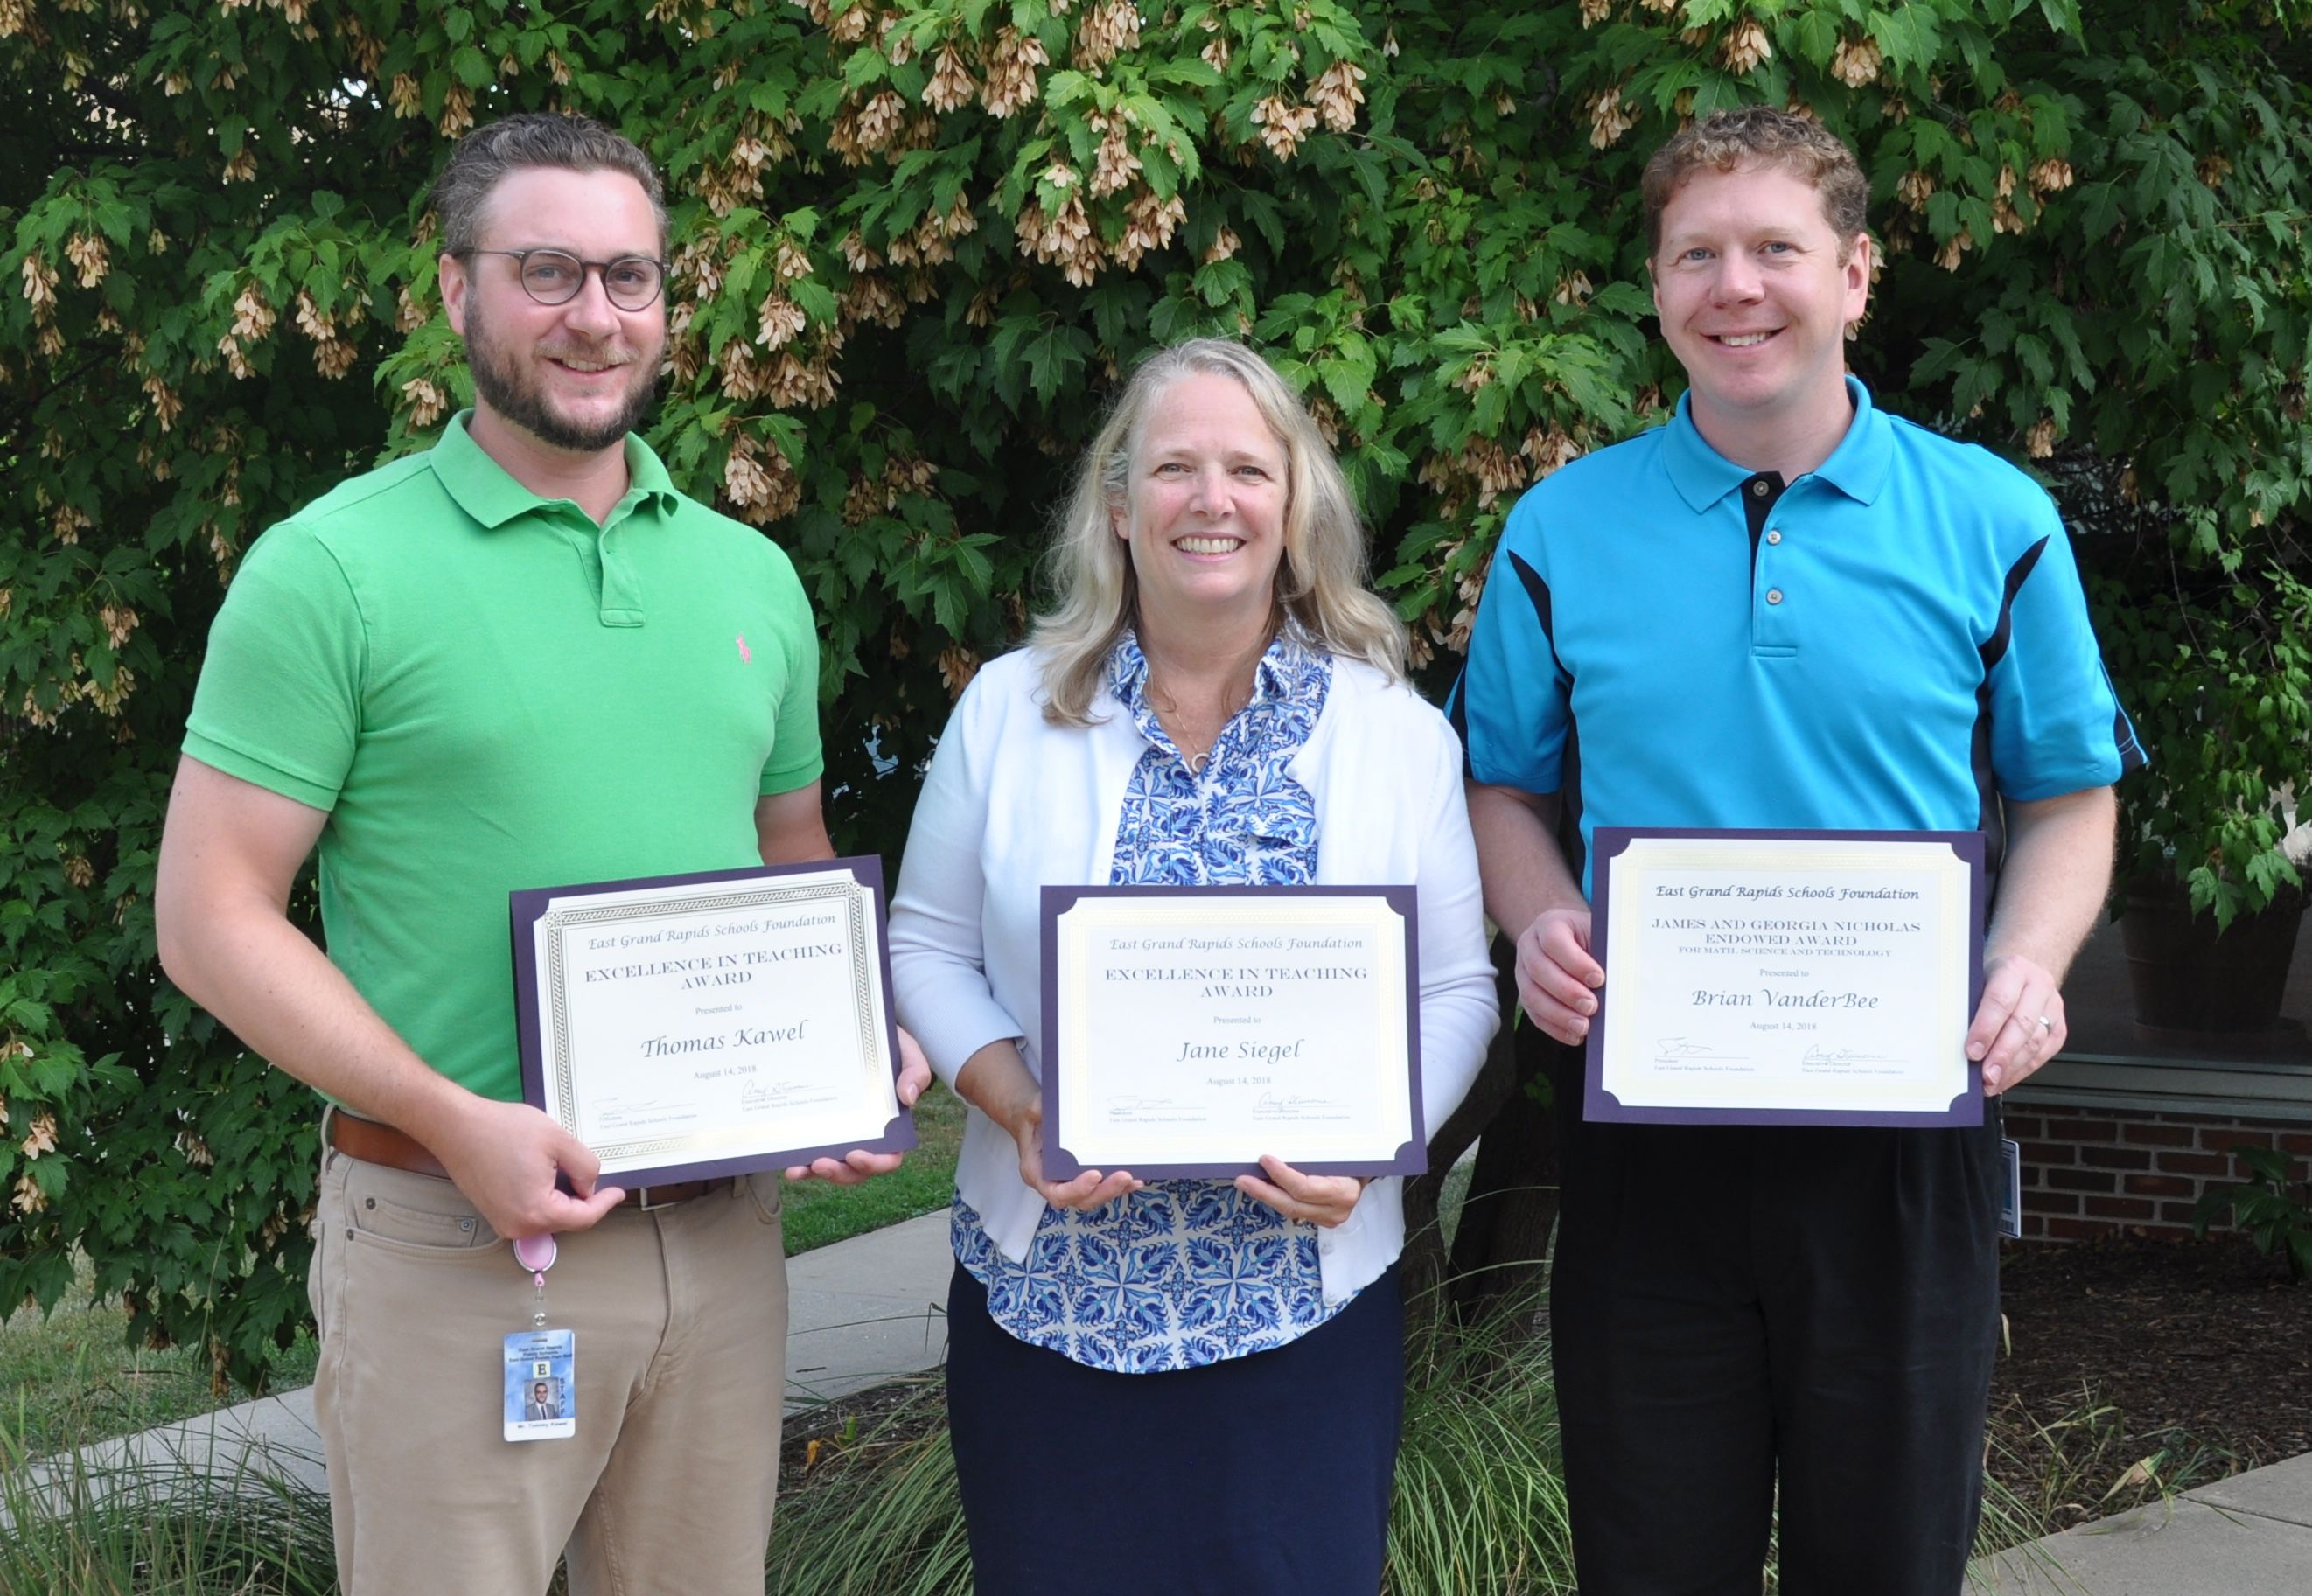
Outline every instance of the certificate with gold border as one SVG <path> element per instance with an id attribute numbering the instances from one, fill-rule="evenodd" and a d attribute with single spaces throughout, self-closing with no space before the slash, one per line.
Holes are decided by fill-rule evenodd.
<path id="1" fill-rule="evenodd" d="M 1966 1059 L 1963 1042 L 1981 995 L 1984 903 L 1984 837 L 1975 832 L 1686 830 L 1598 827 L 1592 838 L 1592 950 L 1607 974 L 1587 1046 L 1586 1120 L 1657 1122 L 1926 1126 L 1982 1123 L 1980 1065 Z"/>
<path id="2" fill-rule="evenodd" d="M 514 892 L 511 896 L 517 1015 L 525 1095 L 597 1155 L 604 1179 L 629 1187 L 775 1169 L 853 1150 L 896 1151 L 915 1146 L 911 1120 L 897 1100 L 898 1044 L 891 1007 L 880 860 L 860 858 Z"/>
<path id="3" fill-rule="evenodd" d="M 1044 886 L 1042 894 L 1044 967 L 1043 1151 L 1047 1176 L 1064 1180 L 1087 1168 L 1163 1179 L 1259 1173 L 1258 1157 L 1271 1154 L 1308 1173 L 1370 1175 L 1420 1173 L 1426 1163 L 1419 1092 L 1417 926 L 1411 886 L 1294 887 Z"/>

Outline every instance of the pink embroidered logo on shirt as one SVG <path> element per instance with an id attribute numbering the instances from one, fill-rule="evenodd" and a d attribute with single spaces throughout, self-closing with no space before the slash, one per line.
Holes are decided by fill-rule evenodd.
<path id="1" fill-rule="evenodd" d="M 751 652 L 742 632 L 736 636 L 736 647 L 743 663 L 751 663 Z"/>

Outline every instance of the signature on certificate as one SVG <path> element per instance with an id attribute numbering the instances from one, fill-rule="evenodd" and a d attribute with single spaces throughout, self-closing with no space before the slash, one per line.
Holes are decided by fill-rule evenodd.
<path id="1" fill-rule="evenodd" d="M 1896 1056 L 1841 1048 L 1834 1049 L 1815 1045 L 1808 1047 L 1801 1056 L 1801 1065 L 1831 1065 L 1837 1064 L 1904 1062 Z"/>
<path id="2" fill-rule="evenodd" d="M 1692 1042 L 1682 1036 L 1658 1039 L 1655 1062 L 1668 1062 L 1693 1060 L 1746 1061 L 1747 1055 L 1725 1053 L 1706 1045 Z"/>
<path id="3" fill-rule="evenodd" d="M 1108 1112 L 1111 1116 L 1123 1117 L 1165 1111 L 1172 1106 L 1174 1100 L 1169 1097 L 1119 1095 L 1111 1095 L 1108 1101 Z"/>
<path id="4" fill-rule="evenodd" d="M 633 1100 L 606 1097 L 594 1106 L 593 1123 L 603 1132 L 624 1132 L 687 1122 L 697 1117 L 693 1106 L 684 1102 L 658 1099 Z"/>
<path id="5" fill-rule="evenodd" d="M 1283 1095 L 1264 1092 L 1255 1103 L 1255 1112 L 1300 1112 L 1315 1110 L 1329 1109 L 1336 1106 L 1336 1100 L 1308 1095 Z"/>

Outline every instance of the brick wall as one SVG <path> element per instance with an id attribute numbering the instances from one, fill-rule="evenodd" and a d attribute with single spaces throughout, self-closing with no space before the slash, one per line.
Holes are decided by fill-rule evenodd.
<path id="1" fill-rule="evenodd" d="M 2175 1235 L 2190 1234 L 2194 1205 L 2206 1185 L 2242 1177 L 2229 1150 L 2238 1146 L 2275 1147 L 2299 1158 L 2312 1157 L 2312 1127 L 2221 1118 L 2035 1104 L 2013 1104 L 2005 1116 L 2005 1134 L 2021 1143 L 2022 1227 L 2025 1239 L 2089 1240 L 2124 1231 Z"/>

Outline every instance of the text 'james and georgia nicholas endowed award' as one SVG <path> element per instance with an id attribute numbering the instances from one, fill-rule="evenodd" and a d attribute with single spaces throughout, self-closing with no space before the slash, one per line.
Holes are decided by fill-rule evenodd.
<path id="1" fill-rule="evenodd" d="M 1978 833 L 1676 832 L 1598 827 L 1593 848 L 1593 948 L 1607 971 L 1600 1011 L 1589 1040 L 1587 1119 L 1760 1123 L 1980 1124 L 1979 1070 L 1963 1051 L 1982 975 L 1983 839 Z"/>

